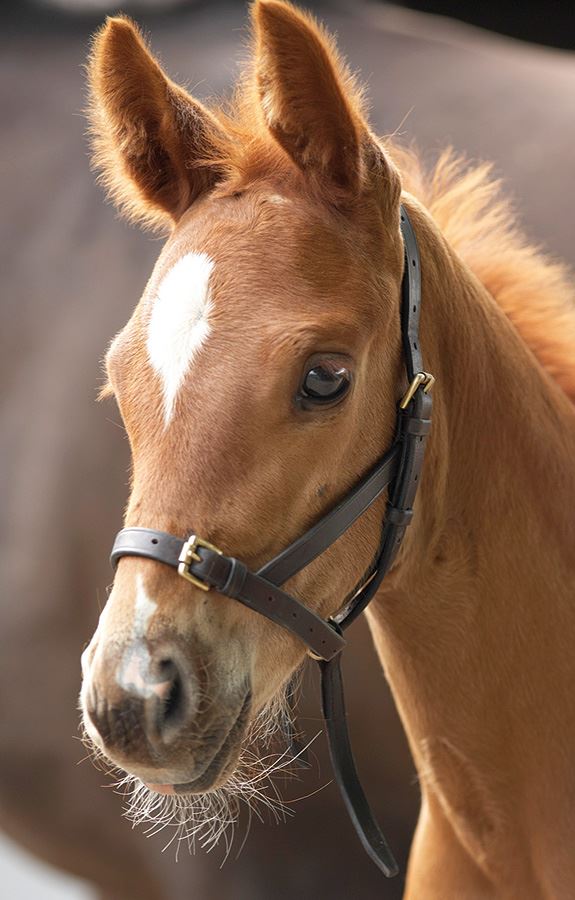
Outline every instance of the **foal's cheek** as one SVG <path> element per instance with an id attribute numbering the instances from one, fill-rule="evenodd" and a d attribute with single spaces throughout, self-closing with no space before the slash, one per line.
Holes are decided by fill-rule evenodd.
<path id="1" fill-rule="evenodd" d="M 257 645 L 258 649 L 252 661 L 252 688 L 254 708 L 259 710 L 272 700 L 291 678 L 305 660 L 305 652 L 297 639 L 288 634 L 281 633 L 278 626 L 266 626 L 267 633 Z M 278 633 L 273 633 L 272 629 L 277 630 Z"/>

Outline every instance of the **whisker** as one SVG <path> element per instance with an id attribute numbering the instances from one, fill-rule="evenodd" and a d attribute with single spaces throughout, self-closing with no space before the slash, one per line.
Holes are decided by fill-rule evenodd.
<path id="1" fill-rule="evenodd" d="M 144 826 L 144 835 L 152 837 L 168 830 L 172 831 L 161 852 L 174 848 L 177 860 L 181 845 L 186 845 L 190 854 L 195 853 L 197 846 L 208 852 L 213 851 L 220 843 L 223 847 L 222 867 L 230 856 L 238 835 L 238 826 L 244 810 L 247 820 L 246 829 L 235 857 L 239 856 L 245 846 L 254 817 L 263 823 L 265 814 L 278 824 L 294 814 L 292 807 L 296 800 L 284 801 L 274 780 L 276 776 L 289 779 L 298 778 L 300 773 L 294 767 L 296 760 L 310 748 L 321 732 L 317 733 L 293 755 L 289 747 L 276 750 L 278 735 L 286 735 L 286 725 L 291 726 L 291 703 L 297 689 L 292 683 L 266 706 L 253 722 L 243 748 L 235 771 L 224 786 L 198 795 L 164 795 L 153 792 L 140 780 L 113 767 L 102 752 L 91 741 L 84 729 L 82 737 L 88 756 L 96 765 L 116 778 L 110 787 L 123 798 L 125 815 L 134 827 Z"/>

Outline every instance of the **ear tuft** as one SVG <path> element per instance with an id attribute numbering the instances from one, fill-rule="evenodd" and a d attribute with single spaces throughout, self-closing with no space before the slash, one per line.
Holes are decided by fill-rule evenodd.
<path id="1" fill-rule="evenodd" d="M 89 101 L 88 114 L 94 153 L 93 162 L 110 196 L 125 215 L 152 227 L 172 225 L 197 196 L 212 185 L 218 172 L 204 164 L 210 153 L 211 138 L 220 129 L 217 121 L 206 108 L 168 78 L 150 52 L 138 28 L 129 18 L 109 17 L 94 39 L 88 67 Z"/>

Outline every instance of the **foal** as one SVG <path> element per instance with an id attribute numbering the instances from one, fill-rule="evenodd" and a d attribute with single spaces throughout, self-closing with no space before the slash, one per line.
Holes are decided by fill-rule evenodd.
<path id="1" fill-rule="evenodd" d="M 447 156 L 428 180 L 415 159 L 378 141 L 368 128 L 359 91 L 327 36 L 307 17 L 283 2 L 260 0 L 253 5 L 254 58 L 231 111 L 210 111 L 165 76 L 128 19 L 110 19 L 95 40 L 90 70 L 96 163 L 116 204 L 133 219 L 170 232 L 142 299 L 105 358 L 110 385 L 125 421 L 133 456 L 132 491 L 125 524 L 200 535 L 257 569 L 335 504 L 391 443 L 397 403 L 405 391 L 398 310 L 404 257 L 399 225 L 400 202 L 407 208 L 420 247 L 422 276 L 421 343 L 427 367 L 437 378 L 434 423 L 414 519 L 395 565 L 370 607 L 369 624 L 403 719 L 422 784 L 422 809 L 411 857 L 406 896 L 413 898 L 568 898 L 575 891 L 575 861 L 568 842 L 575 833 L 575 777 L 569 754 L 575 737 L 575 703 L 569 690 L 575 675 L 574 538 L 575 368 L 572 363 L 575 317 L 564 273 L 525 245 L 509 223 L 484 169 L 466 173 Z M 291 634 L 224 596 L 203 592 L 151 560 L 123 558 L 94 638 L 83 656 L 82 706 L 86 731 L 98 749 L 154 792 L 185 806 L 242 780 L 236 771 L 245 739 L 303 661 L 305 649 Z M 335 612 L 373 560 L 385 506 L 381 499 L 334 546 L 288 583 L 324 619 Z"/>

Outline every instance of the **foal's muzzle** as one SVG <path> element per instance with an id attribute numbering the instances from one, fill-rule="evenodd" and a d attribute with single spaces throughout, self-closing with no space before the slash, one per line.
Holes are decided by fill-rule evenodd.
<path id="1" fill-rule="evenodd" d="M 175 793 L 199 793 L 212 789 L 225 781 L 233 767 L 251 715 L 251 695 L 249 679 L 245 679 L 225 696 L 209 699 L 204 681 L 207 669 L 214 675 L 214 663 L 205 665 L 199 653 L 191 654 L 190 648 L 177 640 L 155 643 L 139 639 L 113 652 L 105 646 L 100 653 L 97 646 L 88 649 L 84 658 L 84 682 L 82 700 L 85 728 L 90 739 L 114 764 L 147 783 L 175 786 Z"/>
<path id="2" fill-rule="evenodd" d="M 176 642 L 162 644 L 152 648 L 146 640 L 138 640 L 101 658 L 96 656 L 92 665 L 88 664 L 83 695 L 84 714 L 106 752 L 126 758 L 140 758 L 154 754 L 161 756 L 192 724 L 196 716 L 198 704 L 197 697 L 198 685 L 193 668 Z"/>

